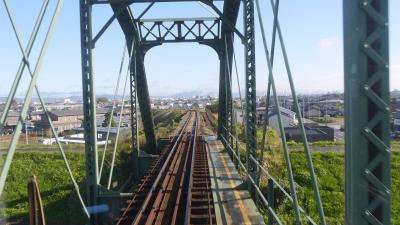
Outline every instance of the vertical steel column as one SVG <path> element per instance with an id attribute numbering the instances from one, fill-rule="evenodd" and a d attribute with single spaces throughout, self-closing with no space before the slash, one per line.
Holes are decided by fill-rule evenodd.
<path id="1" fill-rule="evenodd" d="M 246 123 L 246 152 L 248 172 L 251 177 L 255 180 L 257 180 L 257 170 L 256 166 L 252 160 L 249 160 L 249 155 L 251 155 L 255 158 L 257 158 L 256 124 L 256 81 L 255 52 L 255 40 L 254 17 L 254 0 L 244 0 L 244 21 L 245 43 L 245 78 L 246 88 L 245 92 L 246 98 L 246 117 L 245 115 Z M 253 186 L 252 188 L 251 183 L 249 180 L 249 190 L 253 197 L 255 196 L 255 192 Z"/>
<path id="2" fill-rule="evenodd" d="M 130 98 L 131 106 L 130 104 L 131 127 L 131 131 L 132 135 L 131 140 L 132 144 L 131 148 L 132 152 L 133 176 L 133 180 L 136 181 L 139 179 L 138 151 L 139 147 L 138 144 L 138 128 L 137 101 L 137 97 L 136 80 L 137 72 L 136 61 L 136 57 L 132 60 L 131 59 L 130 68 Z M 132 49 L 131 53 L 130 51 L 130 56 L 132 57 L 136 56 L 136 47 L 134 42 L 135 41 L 131 40 L 128 45 L 128 49 Z M 132 47 L 133 44 L 133 49 Z"/>
<path id="3" fill-rule="evenodd" d="M 389 59 L 388 36 L 388 0 L 361 0 L 357 1 L 343 1 L 344 19 L 344 58 L 345 80 L 345 112 L 346 146 L 345 154 L 346 168 L 346 224 L 390 224 L 390 204 L 391 200 L 390 181 L 391 153 L 390 149 L 389 128 L 390 99 L 389 94 Z"/>
<path id="4" fill-rule="evenodd" d="M 218 110 L 218 136 L 221 140 L 221 137 L 226 137 L 226 131 L 224 128 L 227 124 L 227 110 L 226 81 L 226 68 L 227 64 L 226 63 L 225 44 L 224 39 L 221 39 L 221 42 L 219 50 L 220 69 L 219 88 Z"/>
<path id="5" fill-rule="evenodd" d="M 143 51 L 136 51 L 136 78 L 137 98 L 140 108 L 141 117 L 146 138 L 148 147 L 151 150 L 147 153 L 154 154 L 160 154 L 157 144 L 155 133 L 153 115 L 152 115 L 150 99 L 146 75 L 144 64 L 144 55 Z M 140 44 L 137 48 L 141 48 Z"/>
<path id="6" fill-rule="evenodd" d="M 89 0 L 80 0 L 80 14 L 81 36 L 81 47 L 82 69 L 83 99 L 84 121 L 83 119 L 85 142 L 86 169 L 87 201 L 87 207 L 95 206 L 97 201 L 98 187 L 98 167 L 97 144 L 96 109 L 96 102 L 94 90 L 94 80 L 92 64 L 92 33 L 91 14 L 92 6 Z M 94 217 L 91 217 L 90 223 L 95 225 L 96 221 Z"/>
<path id="7" fill-rule="evenodd" d="M 227 136 L 225 137 L 227 141 L 229 141 L 230 146 L 233 147 L 233 137 L 231 136 L 234 134 L 233 125 L 233 109 L 232 88 L 232 71 L 233 51 L 233 32 L 227 32 L 224 37 L 225 43 L 224 47 L 226 50 L 226 69 L 225 73 L 226 81 L 226 89 L 227 97 L 226 95 L 227 103 L 227 124 L 226 128 Z M 228 133 L 229 131 L 232 135 L 229 135 Z M 233 155 L 231 155 L 232 160 L 233 159 Z"/>

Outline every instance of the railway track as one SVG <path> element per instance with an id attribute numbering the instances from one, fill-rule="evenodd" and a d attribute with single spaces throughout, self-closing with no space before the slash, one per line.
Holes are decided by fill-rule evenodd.
<path id="1" fill-rule="evenodd" d="M 212 196 L 207 156 L 204 139 L 200 134 L 201 132 L 200 127 L 204 120 L 198 112 L 194 111 L 190 111 L 185 117 L 184 122 L 171 142 L 169 148 L 165 149 L 157 160 L 152 165 L 147 173 L 140 182 L 133 198 L 127 202 L 127 207 L 123 209 L 121 216 L 117 221 L 117 225 L 134 224 L 140 225 L 161 224 L 215 224 L 215 214 Z"/>

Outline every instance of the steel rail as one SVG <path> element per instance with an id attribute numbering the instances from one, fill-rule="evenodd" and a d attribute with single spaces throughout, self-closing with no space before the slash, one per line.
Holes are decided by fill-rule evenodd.
<path id="1" fill-rule="evenodd" d="M 171 173 L 167 178 L 166 182 L 166 187 L 161 188 L 158 193 L 158 198 L 162 199 L 157 207 L 157 203 L 153 204 L 153 208 L 147 220 L 146 224 L 152 224 L 151 219 L 153 214 L 155 215 L 154 224 L 161 224 L 166 223 L 173 224 L 168 221 L 171 218 L 166 218 L 166 216 L 173 207 L 167 207 L 174 202 L 172 196 L 176 195 L 175 194 L 176 187 L 179 183 L 177 182 L 176 175 L 180 174 L 184 174 L 187 169 L 189 163 L 193 164 L 193 161 L 189 162 L 189 157 L 191 152 L 189 150 L 191 146 L 195 146 L 196 142 L 195 141 L 195 135 L 194 138 L 192 134 L 196 132 L 197 112 L 195 112 L 194 121 L 194 125 L 192 129 L 191 133 L 186 135 L 186 139 L 189 139 L 189 142 L 185 143 L 185 142 L 181 145 L 182 147 L 180 151 L 175 154 L 176 158 L 176 163 Z M 182 163 L 182 157 L 186 158 L 185 159 L 184 163 Z M 177 205 L 174 206 L 177 208 Z"/>
<path id="2" fill-rule="evenodd" d="M 166 157 L 163 153 L 158 160 L 162 158 L 166 158 L 162 167 L 158 172 L 158 173 L 150 189 L 146 195 L 142 205 L 140 206 L 139 211 L 142 210 L 144 204 L 149 204 L 145 202 L 148 201 L 148 197 L 151 193 L 155 191 L 158 185 L 157 186 L 156 182 L 159 182 L 159 177 L 163 174 L 163 170 L 165 170 L 166 166 L 166 162 L 168 162 L 171 156 L 175 150 L 178 145 L 178 143 L 182 137 L 189 123 L 191 116 L 190 114 L 186 114 L 187 118 L 180 128 L 171 142 L 172 143 L 174 143 Z M 131 200 L 130 201 L 126 209 L 124 210 L 123 208 L 123 213 L 119 220 L 118 219 L 117 225 L 128 224 L 128 219 L 128 214 L 132 209 L 134 206 L 136 199 L 141 192 L 144 191 L 145 186 L 149 183 L 146 182 L 151 181 L 152 178 L 150 176 L 146 176 L 144 181 L 143 181 L 142 185 L 140 185 L 139 189 L 136 193 L 135 197 Z M 155 165 L 150 173 L 150 175 L 152 174 L 153 170 L 157 169 L 157 165 Z M 129 223 L 130 224 L 132 224 L 132 222 Z"/>
<path id="3" fill-rule="evenodd" d="M 185 212 L 185 217 L 184 221 L 185 225 L 190 224 L 190 220 L 189 222 L 190 217 L 189 216 L 190 210 L 191 194 L 193 186 L 193 174 L 194 166 L 196 142 L 197 133 L 197 129 L 195 129 L 194 134 L 194 143 L 192 149 L 192 156 L 190 169 L 189 174 L 190 175 L 189 180 L 189 184 L 187 194 L 187 198 Z M 195 121 L 195 126 L 197 126 L 197 121 Z"/>
<path id="4" fill-rule="evenodd" d="M 189 117 L 185 124 L 184 124 L 183 128 L 180 133 L 167 158 L 153 184 L 148 194 L 139 211 L 139 212 L 134 221 L 133 224 L 135 224 L 139 221 L 140 221 L 144 213 L 144 211 L 148 206 L 150 203 L 150 201 L 153 196 L 155 191 L 156 191 L 159 184 L 161 180 L 170 161 L 173 156 L 177 150 L 178 145 L 183 137 L 188 124 L 191 118 L 192 114 L 191 113 L 187 116 Z"/>

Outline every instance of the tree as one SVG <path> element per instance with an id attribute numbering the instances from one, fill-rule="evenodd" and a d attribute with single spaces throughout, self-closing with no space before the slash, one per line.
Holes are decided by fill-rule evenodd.
<path id="1" fill-rule="evenodd" d="M 117 125 L 110 113 L 111 112 L 107 112 L 105 115 L 105 118 L 102 124 L 102 127 L 108 127 L 110 122 L 110 118 L 111 120 L 111 127 L 116 127 Z"/>
<path id="2" fill-rule="evenodd" d="M 105 97 L 99 97 L 98 99 L 97 97 L 97 102 L 101 103 L 105 103 L 109 101 L 109 99 Z"/>
<path id="3" fill-rule="evenodd" d="M 44 131 L 44 136 L 48 138 L 52 138 L 53 136 L 52 130 L 49 128 Z"/>

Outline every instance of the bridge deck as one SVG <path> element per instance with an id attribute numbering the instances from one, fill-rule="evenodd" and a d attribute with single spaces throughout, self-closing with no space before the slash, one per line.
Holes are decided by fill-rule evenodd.
<path id="1" fill-rule="evenodd" d="M 217 222 L 218 225 L 233 224 L 265 224 L 263 218 L 257 209 L 257 208 L 248 191 L 240 187 L 243 183 L 235 167 L 228 154 L 220 141 L 216 140 L 215 136 L 209 136 L 205 138 L 207 143 L 207 149 L 209 160 L 209 165 L 212 189 Z"/>

